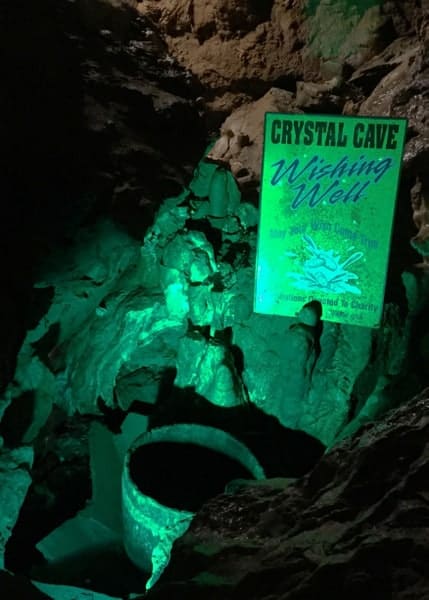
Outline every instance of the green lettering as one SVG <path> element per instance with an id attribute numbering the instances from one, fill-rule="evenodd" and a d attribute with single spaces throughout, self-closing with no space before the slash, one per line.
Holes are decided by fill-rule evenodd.
<path id="1" fill-rule="evenodd" d="M 292 125 L 293 125 L 291 121 L 283 121 L 282 126 L 282 134 L 281 143 L 284 144 L 291 144 L 293 143 L 291 139 Z"/>
<path id="2" fill-rule="evenodd" d="M 387 126 L 386 124 L 377 124 L 376 129 L 376 146 L 379 150 L 379 148 L 383 148 L 384 144 L 384 141 L 386 136 Z"/>
<path id="3" fill-rule="evenodd" d="M 314 126 L 314 122 L 310 120 L 306 122 L 305 121 L 304 129 L 304 133 L 303 144 L 306 145 L 311 145 L 313 142 L 313 138 L 314 134 L 313 130 Z"/>
<path id="4" fill-rule="evenodd" d="M 273 121 L 271 131 L 271 143 L 276 144 L 280 143 L 280 134 L 278 130 L 281 126 L 281 121 L 277 119 Z"/>
<path id="5" fill-rule="evenodd" d="M 357 123 L 354 129 L 353 138 L 353 143 L 354 147 L 358 148 L 362 148 L 363 142 L 362 135 L 364 131 L 364 124 L 362 123 Z"/>
<path id="6" fill-rule="evenodd" d="M 304 126 L 304 122 L 302 121 L 294 121 L 295 139 L 295 144 L 299 144 L 300 142 L 300 135 Z"/>
<path id="7" fill-rule="evenodd" d="M 375 143 L 374 134 L 374 126 L 375 125 L 372 124 L 368 125 L 367 131 L 365 136 L 364 147 L 367 148 L 374 148 Z"/>
<path id="8" fill-rule="evenodd" d="M 347 137 L 344 133 L 344 123 L 339 123 L 339 128 L 337 145 L 340 147 L 345 147 L 347 144 Z"/>
<path id="9" fill-rule="evenodd" d="M 327 123 L 326 122 L 318 121 L 315 125 L 315 129 L 317 133 L 317 139 L 316 144 L 320 146 L 321 145 L 323 145 L 322 138 L 322 137 L 325 132 L 327 127 Z"/>
<path id="10" fill-rule="evenodd" d="M 397 142 L 396 135 L 399 131 L 399 125 L 395 124 L 391 124 L 389 127 L 388 136 L 386 146 L 387 149 L 396 149 L 397 147 Z"/>
<path id="11" fill-rule="evenodd" d="M 336 146 L 336 135 L 335 123 L 331 122 L 327 124 L 327 132 L 325 141 L 325 145 L 328 146 Z"/>

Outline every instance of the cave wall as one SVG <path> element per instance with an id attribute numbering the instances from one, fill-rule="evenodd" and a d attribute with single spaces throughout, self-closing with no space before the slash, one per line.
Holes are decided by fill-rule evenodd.
<path id="1" fill-rule="evenodd" d="M 1 175 L 8 202 L 2 206 L 2 267 L 9 294 L 4 295 L 0 424 L 6 479 L 21 455 L 18 505 L 28 489 L 34 446 L 40 464 L 46 450 L 45 441 L 60 423 L 123 414 L 140 404 L 159 425 L 168 417 L 176 393 L 189 408 L 183 412 L 192 420 L 199 398 L 224 409 L 250 404 L 277 418 L 284 427 L 302 430 L 329 446 L 411 397 L 426 385 L 429 333 L 426 316 L 429 300 L 427 274 L 428 179 L 426 166 L 429 144 L 427 120 L 427 9 L 426 2 L 369 2 L 277 0 L 271 3 L 182 1 L 113 2 L 93 1 L 33 4 L 24 12 L 9 2 L 5 24 L 8 95 L 4 97 L 6 162 Z M 382 325 L 376 330 L 321 322 L 317 313 L 306 308 L 294 318 L 269 317 L 252 313 L 263 114 L 266 110 L 407 117 L 409 122 L 393 237 Z M 18 511 L 14 506 L 4 524 L 1 543 L 5 544 Z"/>
<path id="2" fill-rule="evenodd" d="M 22 439 L 32 441 L 56 404 L 67 413 L 99 413 L 100 404 L 127 410 L 135 400 L 155 404 L 165 371 L 176 369 L 175 387 L 189 388 L 219 406 L 232 406 L 249 401 L 280 420 L 284 426 L 305 430 L 329 446 L 346 425 L 350 430 L 417 391 L 424 381 L 421 365 L 425 352 L 427 331 L 416 325 L 427 301 L 424 271 L 412 269 L 414 257 L 408 241 L 413 231 L 409 197 L 418 180 L 422 182 L 415 202 L 424 204 L 425 174 L 422 166 L 427 147 L 425 23 L 417 6 L 406 21 L 391 4 L 359 6 L 340 1 L 332 14 L 329 1 L 304 7 L 297 3 L 273 4 L 272 10 L 259 13 L 254 6 L 192 4 L 192 19 L 187 19 L 190 3 L 178 4 L 173 12 L 162 3 L 139 5 L 140 17 L 130 6 L 93 5 L 89 17 L 87 3 L 78 4 L 75 13 L 55 13 L 81 33 L 74 39 L 81 99 L 69 105 L 80 115 L 82 136 L 73 140 L 91 141 L 91 186 L 80 192 L 92 198 L 85 205 L 79 234 L 69 234 L 68 246 L 56 251 L 46 247 L 35 287 L 49 307 L 40 323 L 29 331 L 19 353 L 13 382 L 7 388 L 2 411 L 28 393 L 33 397 L 34 421 Z M 407 116 L 409 124 L 382 326 L 379 331 L 324 322 L 322 329 L 317 315 L 299 314 L 296 319 L 256 315 L 252 309 L 257 221 L 257 197 L 263 116 L 267 110 L 339 112 L 362 115 Z M 271 64 L 271 71 L 254 64 L 252 75 L 228 55 L 229 67 L 222 63 L 223 50 L 216 55 L 217 71 L 224 69 L 236 104 L 250 98 L 235 90 L 242 80 L 260 98 L 233 111 L 220 128 L 220 137 L 195 169 L 193 178 L 186 186 L 186 164 L 192 164 L 202 129 L 200 114 L 189 98 L 209 87 L 221 104 L 225 96 L 205 74 L 212 71 L 199 55 L 210 42 L 220 49 L 241 43 L 263 26 L 274 37 L 285 58 L 279 62 L 262 42 L 257 46 Z M 308 44 L 289 47 L 281 42 L 279 14 L 294 20 L 293 34 L 310 36 Z M 273 86 L 265 95 L 252 84 L 256 78 L 268 88 L 286 77 L 286 64 L 293 76 L 295 91 Z M 120 31 L 106 29 L 114 13 L 127 21 Z M 344 18 L 344 28 L 330 35 L 333 14 Z M 156 16 L 166 42 L 148 26 Z M 181 70 L 167 52 L 167 46 L 187 70 Z M 202 22 L 213 25 L 201 37 Z M 198 43 L 198 48 L 183 54 L 188 45 Z M 208 114 L 219 114 L 217 107 L 209 105 Z M 317 76 L 305 65 L 317 64 Z M 328 74 L 334 53 L 337 66 Z M 183 165 L 177 167 L 177 147 Z M 50 195 L 42 210 L 49 211 Z M 70 214 L 71 200 L 63 202 Z M 297 67 L 290 57 L 300 58 Z M 335 44 L 327 49 L 324 40 Z"/>

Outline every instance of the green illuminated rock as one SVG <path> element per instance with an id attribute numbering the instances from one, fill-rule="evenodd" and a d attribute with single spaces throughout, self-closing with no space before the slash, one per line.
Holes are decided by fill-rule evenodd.
<path id="1" fill-rule="evenodd" d="M 179 346 L 177 360 L 177 376 L 174 384 L 181 388 L 192 387 L 199 394 L 214 404 L 225 407 L 240 405 L 245 401 L 246 397 L 241 379 L 238 375 L 231 352 L 228 346 L 214 339 L 208 341 L 202 335 L 194 334 L 183 338 Z"/>
<path id="2" fill-rule="evenodd" d="M 33 585 L 39 590 L 45 593 L 50 598 L 53 600 L 88 600 L 89 597 L 92 600 L 119 600 L 119 598 L 104 594 L 91 591 L 89 593 L 87 589 L 85 589 L 72 586 L 61 585 L 57 585 L 35 581 L 32 581 Z"/>
<path id="3" fill-rule="evenodd" d="M 23 447 L 8 451 L 0 447 L 0 569 L 4 569 L 4 555 L 6 543 L 11 535 L 29 487 L 31 483 L 31 477 L 29 473 L 33 460 L 33 451 L 31 447 Z"/>
<path id="4" fill-rule="evenodd" d="M 311 371 L 315 360 L 314 340 L 310 331 L 298 326 L 291 328 L 294 319 L 282 317 L 268 317 L 254 314 L 247 322 L 236 324 L 234 341 L 242 349 L 245 359 L 245 370 L 243 375 L 250 397 L 255 404 L 271 415 L 277 416 L 283 425 L 296 428 L 299 419 L 305 409 L 306 398 L 310 384 Z"/>
<path id="5" fill-rule="evenodd" d="M 411 315 L 406 321 L 387 305 L 380 331 L 319 323 L 319 317 L 306 306 L 293 318 L 253 314 L 255 268 L 257 209 L 241 195 L 229 172 L 202 160 L 191 183 L 179 196 L 165 199 L 140 245 L 112 224 L 104 223 L 83 233 L 66 257 L 53 258 L 38 286 L 51 286 L 53 297 L 49 311 L 34 330 L 29 332 L 19 354 L 15 382 L 8 389 L 2 407 L 17 400 L 24 391 L 34 394 L 34 418 L 24 440 L 34 439 L 56 403 L 69 412 L 98 413 L 100 401 L 111 407 L 129 408 L 134 401 L 155 403 L 166 370 L 176 370 L 175 386 L 192 389 L 215 405 L 230 407 L 249 401 L 290 428 L 300 428 L 330 445 L 348 421 L 361 415 L 354 425 L 380 414 L 393 400 L 391 384 L 403 371 L 409 334 L 417 307 L 427 292 L 409 277 L 407 285 Z"/>
<path id="6" fill-rule="evenodd" d="M 91 344 L 87 337 L 91 328 L 90 322 L 97 323 L 102 330 L 111 313 L 103 300 L 117 287 L 126 270 L 135 271 L 139 254 L 139 247 L 133 239 L 109 222 L 100 222 L 96 227 L 83 230 L 73 246 L 62 254 L 58 254 L 50 258 L 39 275 L 37 287 L 53 291 L 53 297 L 48 311 L 35 328 L 29 331 L 17 358 L 17 365 L 13 382 L 6 391 L 3 408 L 24 392 L 31 391 L 34 395 L 34 419 L 24 441 L 32 441 L 49 415 L 53 403 L 61 404 L 69 414 L 78 408 L 84 411 L 94 412 L 97 399 L 91 392 L 99 393 L 100 384 L 93 372 L 88 371 L 86 377 L 91 379 L 91 385 L 82 398 L 79 390 L 79 400 L 75 399 L 68 379 L 85 380 L 82 369 L 68 377 L 71 365 L 77 365 L 72 346 L 80 339 L 79 353 L 88 352 L 86 346 Z M 108 332 L 100 343 L 100 350 L 109 338 Z M 107 382 L 109 378 L 107 373 L 103 391 L 111 389 Z M 92 367 L 89 361 L 84 370 Z"/>
<path id="7" fill-rule="evenodd" d="M 168 367 L 172 359 L 157 351 L 170 345 L 172 349 L 177 345 L 178 339 L 184 332 L 184 322 L 175 315 L 170 315 L 161 297 L 145 297 L 143 291 L 137 291 L 128 295 L 111 297 L 111 305 L 107 304 L 112 313 L 112 318 L 94 319 L 70 342 L 67 358 L 67 365 L 63 376 L 65 380 L 64 390 L 66 403 L 82 411 L 96 410 L 96 401 L 99 396 L 109 405 L 114 405 L 113 395 L 117 377 L 141 368 L 161 364 Z"/>
<path id="8" fill-rule="evenodd" d="M 350 400 L 353 387 L 358 377 L 367 364 L 371 348 L 372 336 L 371 329 L 362 327 L 324 322 L 324 329 L 320 342 L 322 351 L 312 374 L 311 383 L 304 411 L 298 423 L 298 427 L 310 433 L 325 443 L 329 443 L 346 423 L 350 409 Z"/>
<path id="9" fill-rule="evenodd" d="M 374 50 L 380 37 L 380 28 L 387 21 L 383 17 L 380 10 L 381 0 L 320 0 L 316 2 L 310 2 L 309 7 L 310 12 L 315 11 L 309 20 L 310 26 L 310 40 L 304 52 L 305 56 L 314 55 L 322 57 L 322 70 L 327 74 L 340 74 L 344 63 L 357 67 L 374 54 Z"/>

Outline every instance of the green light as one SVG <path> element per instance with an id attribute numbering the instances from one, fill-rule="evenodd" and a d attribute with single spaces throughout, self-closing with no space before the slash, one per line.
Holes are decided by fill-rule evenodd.
<path id="1" fill-rule="evenodd" d="M 392 223 L 406 127 L 406 119 L 393 119 L 315 115 L 290 115 L 267 113 L 265 123 L 263 167 L 255 301 L 255 312 L 293 316 L 309 301 L 318 300 L 323 306 L 323 318 L 329 321 L 373 327 L 379 324 L 381 318 Z"/>
<path id="2" fill-rule="evenodd" d="M 329 0 L 308 0 L 307 11 L 309 15 L 309 37 L 307 45 L 307 51 L 326 60 L 338 61 L 355 59 L 367 51 L 366 45 L 370 46 L 375 33 L 383 22 L 380 8 L 381 0 L 343 0 L 339 2 L 333 2 Z"/>
<path id="3" fill-rule="evenodd" d="M 191 444 L 216 451 L 225 456 L 232 458 L 256 479 L 264 479 L 265 475 L 263 469 L 248 448 L 230 435 L 221 430 L 211 427 L 192 424 L 177 424 L 152 430 L 139 437 L 133 444 L 126 455 L 122 480 L 123 533 L 125 550 L 132 561 L 140 568 L 151 575 L 145 587 L 149 589 L 156 582 L 168 563 L 173 542 L 186 531 L 194 515 L 192 511 L 164 505 L 142 492 L 132 477 L 130 464 L 137 451 L 143 446 L 171 442 L 178 444 Z M 162 465 L 159 465 L 159 476 L 162 480 Z M 192 464 L 182 465 L 187 469 L 192 469 Z"/>
<path id="4" fill-rule="evenodd" d="M 380 4 L 380 0 L 347 0 L 339 5 L 342 6 L 350 11 L 352 10 L 358 12 L 361 16 L 367 10 L 372 7 Z M 324 4 L 332 7 L 332 3 L 327 3 L 320 0 L 308 0 L 308 10 L 310 14 L 314 14 L 319 6 L 320 4 Z"/>

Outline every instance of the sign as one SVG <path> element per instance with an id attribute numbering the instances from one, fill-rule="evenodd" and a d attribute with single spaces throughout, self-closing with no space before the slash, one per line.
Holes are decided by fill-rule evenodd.
<path id="1" fill-rule="evenodd" d="M 322 305 L 322 319 L 329 321 L 373 327 L 378 326 L 381 319 L 392 226 L 406 129 L 406 119 L 266 113 L 265 121 L 255 298 L 255 311 L 259 313 L 295 316 L 306 303 L 317 299 Z"/>

